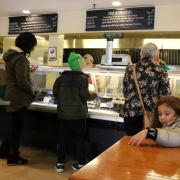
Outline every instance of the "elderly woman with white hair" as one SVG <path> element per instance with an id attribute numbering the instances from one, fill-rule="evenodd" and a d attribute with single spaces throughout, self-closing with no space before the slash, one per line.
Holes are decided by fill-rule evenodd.
<path id="1" fill-rule="evenodd" d="M 168 76 L 167 71 L 165 70 L 155 63 L 155 59 L 157 59 L 159 55 L 158 48 L 156 45 L 150 42 L 150 43 L 145 44 L 141 50 L 140 55 L 140 59 L 136 65 L 136 75 L 137 79 L 143 99 L 146 111 L 154 112 L 155 102 L 162 96 L 170 95 L 170 90 Z M 133 135 L 143 129 L 143 114 L 144 114 L 134 80 L 133 75 L 133 65 L 129 65 L 126 69 L 124 78 L 123 83 L 123 92 L 125 100 L 124 106 L 121 114 L 124 118 L 124 124 L 127 135 Z"/>

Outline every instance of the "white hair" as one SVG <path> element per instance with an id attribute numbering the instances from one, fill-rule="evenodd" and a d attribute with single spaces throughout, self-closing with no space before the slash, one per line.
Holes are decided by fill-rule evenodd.
<path id="1" fill-rule="evenodd" d="M 159 56 L 159 52 L 158 48 L 154 43 L 150 42 L 146 44 L 142 47 L 140 54 L 141 58 L 141 59 L 145 57 L 149 57 L 152 58 L 158 56 Z"/>

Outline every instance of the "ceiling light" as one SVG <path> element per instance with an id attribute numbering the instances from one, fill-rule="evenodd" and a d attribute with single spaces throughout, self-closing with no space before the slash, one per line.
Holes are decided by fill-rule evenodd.
<path id="1" fill-rule="evenodd" d="M 119 1 L 113 1 L 112 4 L 114 6 L 121 6 L 122 3 Z"/>
<path id="2" fill-rule="evenodd" d="M 26 14 L 30 14 L 31 13 L 30 10 L 22 10 L 22 13 Z"/>

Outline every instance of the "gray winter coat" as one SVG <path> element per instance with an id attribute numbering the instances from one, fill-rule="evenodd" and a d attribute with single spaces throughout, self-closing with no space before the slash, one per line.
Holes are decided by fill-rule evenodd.
<path id="1" fill-rule="evenodd" d="M 180 147 L 180 119 L 179 119 L 174 122 L 168 124 L 164 126 L 162 127 L 164 128 L 157 128 L 158 132 L 156 142 L 161 145 L 163 146 L 170 147 Z"/>

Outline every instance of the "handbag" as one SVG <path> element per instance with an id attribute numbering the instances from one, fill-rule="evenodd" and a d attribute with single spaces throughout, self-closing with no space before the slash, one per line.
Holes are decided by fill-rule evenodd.
<path id="1" fill-rule="evenodd" d="M 150 127 L 152 126 L 153 118 L 153 113 L 149 111 L 146 111 L 145 108 L 141 92 L 139 86 L 136 75 L 136 64 L 133 64 L 133 77 L 136 87 L 140 100 L 140 102 L 144 112 L 143 122 L 144 126 L 144 128 Z"/>

